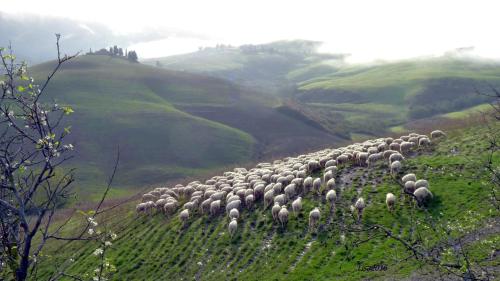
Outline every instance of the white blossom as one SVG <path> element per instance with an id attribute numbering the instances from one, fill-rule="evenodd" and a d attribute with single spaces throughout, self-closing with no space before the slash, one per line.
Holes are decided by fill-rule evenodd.
<path id="1" fill-rule="evenodd" d="M 105 241 L 104 245 L 108 247 L 112 245 L 113 244 L 109 241 Z"/>
<path id="2" fill-rule="evenodd" d="M 97 248 L 93 253 L 93 255 L 98 256 L 103 254 L 104 252 L 105 251 L 101 248 Z"/>

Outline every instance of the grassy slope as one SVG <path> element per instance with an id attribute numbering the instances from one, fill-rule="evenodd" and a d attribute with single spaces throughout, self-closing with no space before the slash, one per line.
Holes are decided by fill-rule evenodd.
<path id="1" fill-rule="evenodd" d="M 307 213 L 318 204 L 317 199 L 309 195 L 305 198 L 303 213 L 297 217 L 292 215 L 286 231 L 280 230 L 272 221 L 270 210 L 263 211 L 260 203 L 256 211 L 242 213 L 236 236 L 232 240 L 227 233 L 227 218 L 223 216 L 212 218 L 194 216 L 189 222 L 189 226 L 183 230 L 177 217 L 167 219 L 159 215 L 137 219 L 132 206 L 116 214 L 110 221 L 118 230 L 119 239 L 115 241 L 108 256 L 119 269 L 113 280 L 151 280 L 155 279 L 190 280 L 197 278 L 204 280 L 336 280 L 385 279 L 389 276 L 401 278 L 418 269 L 420 265 L 412 260 L 402 261 L 407 255 L 400 245 L 390 240 L 375 239 L 361 245 L 348 254 L 339 241 L 339 229 L 327 223 L 327 210 L 325 204 L 321 203 L 323 231 L 316 237 L 307 232 Z M 438 222 L 460 223 L 474 218 L 479 224 L 468 224 L 474 227 L 481 227 L 489 217 L 499 217 L 498 213 L 492 212 L 488 206 L 489 191 L 477 178 L 477 160 L 482 158 L 476 152 L 487 146 L 483 128 L 470 128 L 465 130 L 449 132 L 449 137 L 435 146 L 429 153 L 406 161 L 404 172 L 414 172 L 419 176 L 428 179 L 435 197 L 428 210 Z M 360 169 L 352 173 L 353 179 L 341 196 L 333 221 L 351 221 L 347 206 L 358 196 L 356 190 L 360 188 L 362 196 L 369 202 L 365 212 L 364 220 L 382 224 L 405 237 L 411 231 L 408 226 L 409 214 L 415 212 L 417 216 L 422 216 L 424 211 L 411 208 L 399 199 L 395 213 L 386 212 L 385 193 L 400 194 L 400 187 L 393 182 L 387 172 L 387 167 L 382 165 L 373 170 Z M 75 244 L 69 248 L 64 248 L 65 260 L 71 253 L 76 262 L 70 269 L 71 273 L 90 273 L 96 265 L 97 259 L 90 254 L 97 246 L 83 246 Z M 491 250 L 488 243 L 480 243 L 484 240 L 494 241 L 491 247 L 500 247 L 498 235 L 487 235 L 473 245 L 474 255 L 485 257 Z M 357 270 L 382 263 L 387 266 L 387 271 L 369 271 Z M 498 261 L 485 261 L 486 265 L 499 265 Z M 498 153 L 494 159 L 497 164 L 500 160 Z M 452 147 L 456 149 L 456 154 L 449 153 Z"/>
<path id="2" fill-rule="evenodd" d="M 86 56 L 79 57 L 62 68 L 48 88 L 48 98 L 55 99 L 60 103 L 70 104 L 76 111 L 69 121 L 73 129 L 72 140 L 76 145 L 78 153 L 75 165 L 79 168 L 80 180 L 79 184 L 87 188 L 98 188 L 111 167 L 117 145 L 121 148 L 120 178 L 116 184 L 127 187 L 155 183 L 171 178 L 182 177 L 240 161 L 246 161 L 252 157 L 255 141 L 252 136 L 245 132 L 225 125 L 188 114 L 175 108 L 176 104 L 188 103 L 198 105 L 227 105 L 241 94 L 238 88 L 218 79 L 157 69 L 106 56 Z M 31 70 L 35 77 L 40 78 L 50 69 L 50 63 L 34 66 Z"/>

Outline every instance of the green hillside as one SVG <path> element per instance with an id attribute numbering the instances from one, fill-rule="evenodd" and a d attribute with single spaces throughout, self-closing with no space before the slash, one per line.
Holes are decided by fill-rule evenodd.
<path id="1" fill-rule="evenodd" d="M 398 280 L 412 276 L 413 280 L 446 277 L 419 261 L 411 258 L 411 252 L 395 239 L 389 239 L 382 235 L 372 237 L 367 233 L 351 233 L 343 243 L 340 237 L 344 228 L 350 226 L 361 227 L 350 214 L 349 207 L 359 196 L 363 196 L 368 204 L 361 224 L 380 224 L 401 238 L 418 243 L 424 236 L 429 246 L 436 245 L 436 251 L 445 256 L 448 249 L 438 247 L 442 242 L 427 225 L 449 225 L 453 239 L 463 238 L 464 245 L 470 251 L 469 259 L 476 261 L 485 268 L 494 269 L 500 266 L 498 259 L 490 258 L 491 251 L 499 248 L 498 222 L 500 214 L 490 204 L 490 190 L 487 183 L 488 177 L 476 169 L 487 156 L 481 152 L 488 147 L 487 135 L 484 127 L 475 127 L 449 132 L 446 139 L 435 143 L 431 148 L 420 150 L 406 161 L 400 175 L 411 172 L 427 179 L 434 196 L 427 208 L 418 208 L 403 198 L 400 187 L 388 172 L 387 164 L 380 164 L 373 168 L 342 167 L 336 179 L 342 191 L 334 214 L 329 212 L 324 200 L 310 194 L 304 198 L 302 214 L 291 215 L 286 229 L 282 230 L 272 219 L 270 210 L 264 210 L 260 201 L 253 211 L 243 211 L 238 222 L 238 231 L 232 239 L 227 232 L 228 219 L 226 215 L 213 217 L 193 215 L 184 229 L 177 215 L 167 218 L 160 214 L 137 217 L 132 204 L 125 206 L 106 218 L 107 225 L 116 231 L 118 238 L 107 251 L 107 258 L 118 268 L 111 280 L 382 280 L 393 279 Z M 78 275 L 91 274 L 99 260 L 91 253 L 99 246 L 75 243 L 62 247 L 63 257 L 48 256 L 46 263 L 52 264 L 72 258 L 75 262 L 69 266 L 68 273 Z M 322 214 L 318 235 L 307 232 L 308 212 L 316 206 L 320 207 Z M 386 192 L 393 192 L 398 197 L 395 212 L 389 212 L 385 204 Z M 52 268 L 47 264 L 39 277 L 45 277 Z M 422 220 L 426 225 L 414 225 L 414 219 Z M 500 159 L 497 152 L 493 158 L 493 163 L 499 163 Z"/>
<path id="2" fill-rule="evenodd" d="M 204 74 L 229 79 L 243 85 L 265 92 L 271 97 L 286 100 L 292 99 L 306 110 L 312 111 L 323 120 L 338 120 L 353 137 L 358 134 L 377 135 L 395 126 L 401 126 L 410 121 L 467 109 L 488 101 L 487 97 L 475 94 L 475 88 L 483 89 L 491 86 L 500 86 L 500 63 L 494 61 L 452 56 L 415 59 L 393 62 L 354 65 L 344 62 L 342 55 L 332 55 L 317 53 L 318 42 L 298 41 L 283 41 L 261 45 L 268 49 L 276 44 L 282 48 L 280 52 L 269 52 L 263 51 L 247 53 L 240 48 L 224 49 L 210 49 L 188 54 L 148 60 L 151 65 L 158 61 L 163 68 Z M 298 43 L 309 42 L 314 48 L 305 49 Z"/>
<path id="3" fill-rule="evenodd" d="M 78 153 L 72 164 L 78 168 L 78 190 L 85 190 L 88 194 L 99 189 L 111 169 L 118 145 L 121 149 L 120 176 L 115 183 L 119 186 L 136 189 L 146 185 L 209 172 L 224 166 L 252 161 L 264 153 L 287 153 L 291 150 L 309 148 L 339 139 L 328 133 L 309 126 L 302 121 L 285 115 L 266 105 L 270 99 L 264 99 L 259 93 L 242 89 L 236 85 L 221 79 L 188 73 L 164 70 L 108 56 L 87 55 L 80 56 L 63 66 L 47 89 L 48 99 L 73 106 L 75 112 L 68 121 L 72 127 L 72 140 Z M 52 68 L 51 62 L 32 67 L 29 72 L 40 82 Z M 269 126 L 272 132 L 264 134 L 256 119 L 264 116 L 274 120 Z M 262 111 L 265 115 L 243 114 L 231 109 L 244 106 L 255 111 Z M 220 118 L 205 116 L 199 112 L 229 112 Z M 244 119 L 254 126 L 239 126 L 238 119 Z M 298 136 L 289 127 L 297 127 Z M 278 144 L 284 138 L 288 143 Z"/>

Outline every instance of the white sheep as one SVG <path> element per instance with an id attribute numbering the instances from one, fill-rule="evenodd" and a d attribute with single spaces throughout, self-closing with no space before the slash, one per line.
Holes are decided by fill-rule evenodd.
<path id="1" fill-rule="evenodd" d="M 229 218 L 232 219 L 238 219 L 239 217 L 239 213 L 238 209 L 234 208 L 230 210 L 229 214 Z"/>
<path id="2" fill-rule="evenodd" d="M 234 217 L 229 224 L 228 228 L 228 232 L 232 238 L 235 233 L 237 229 L 237 225 L 238 225 L 237 221 Z"/>
<path id="3" fill-rule="evenodd" d="M 420 138 L 418 141 L 418 145 L 421 146 L 427 146 L 431 145 L 431 142 L 429 138 L 425 137 L 426 138 Z"/>
<path id="4" fill-rule="evenodd" d="M 245 200 L 245 204 L 248 209 L 251 209 L 253 206 L 255 199 L 254 200 L 254 196 L 255 195 L 251 194 L 247 196 L 246 196 Z"/>
<path id="5" fill-rule="evenodd" d="M 189 218 L 189 210 L 187 209 L 185 209 L 179 213 L 179 217 L 181 221 L 185 224 L 186 224 Z"/>
<path id="6" fill-rule="evenodd" d="M 210 210 L 210 204 L 211 204 L 213 200 L 209 198 L 205 200 L 201 203 L 200 208 L 202 214 L 208 214 Z"/>
<path id="7" fill-rule="evenodd" d="M 416 175 L 412 173 L 409 173 L 402 177 L 402 182 L 405 183 L 409 181 L 416 181 Z"/>
<path id="8" fill-rule="evenodd" d="M 309 229 L 311 232 L 315 230 L 317 226 L 321 216 L 320 211 L 318 208 L 314 208 L 309 214 Z"/>
<path id="9" fill-rule="evenodd" d="M 226 212 L 230 212 L 231 209 L 240 209 L 241 203 L 242 202 L 238 199 L 239 200 L 235 200 L 230 202 L 226 204 Z"/>
<path id="10" fill-rule="evenodd" d="M 439 130 L 436 130 L 432 131 L 430 135 L 431 135 L 431 138 L 435 138 L 446 137 L 446 135 L 443 131 Z"/>
<path id="11" fill-rule="evenodd" d="M 400 162 L 405 160 L 405 159 L 402 154 L 398 153 L 394 153 L 389 156 L 389 163 L 393 163 L 395 161 L 400 161 Z"/>
<path id="12" fill-rule="evenodd" d="M 404 192 L 408 194 L 413 194 L 416 188 L 415 186 L 415 182 L 413 181 L 407 181 L 406 183 L 405 181 L 404 188 Z"/>
<path id="13" fill-rule="evenodd" d="M 325 172 L 323 180 L 323 182 L 327 182 L 331 179 L 334 178 L 333 172 L 331 170 L 327 172 Z"/>
<path id="14" fill-rule="evenodd" d="M 315 178 L 313 182 L 313 185 L 312 190 L 315 192 L 319 194 L 320 193 L 321 185 L 321 178 Z"/>
<path id="15" fill-rule="evenodd" d="M 331 178 L 326 184 L 326 189 L 329 190 L 334 189 L 335 187 L 336 182 L 334 178 Z"/>
<path id="16" fill-rule="evenodd" d="M 282 227 L 284 228 L 286 225 L 288 221 L 288 219 L 289 213 L 286 206 L 285 205 L 281 207 L 281 209 L 278 214 L 278 217 Z"/>
<path id="17" fill-rule="evenodd" d="M 415 143 L 404 141 L 400 146 L 400 150 L 402 154 L 406 154 L 413 148 L 414 144 Z"/>
<path id="18" fill-rule="evenodd" d="M 396 199 L 396 197 L 391 193 L 387 193 L 386 198 L 386 204 L 389 211 L 392 211 L 394 207 Z"/>
<path id="19" fill-rule="evenodd" d="M 286 203 L 286 199 L 285 194 L 281 194 L 279 195 L 278 195 L 274 197 L 274 201 L 275 203 L 279 203 L 280 206 L 284 205 Z"/>
<path id="20" fill-rule="evenodd" d="M 301 212 L 302 206 L 302 197 L 299 196 L 297 199 L 292 202 L 292 210 L 295 215 L 296 215 Z"/>
<path id="21" fill-rule="evenodd" d="M 415 190 L 414 195 L 416 199 L 418 204 L 421 205 L 425 204 L 430 200 L 434 197 L 433 196 L 431 192 L 425 187 L 420 187 Z"/>
<path id="22" fill-rule="evenodd" d="M 330 204 L 330 208 L 333 209 L 337 196 L 335 190 L 332 189 L 328 191 L 325 197 L 326 197 L 326 201 Z"/>
<path id="23" fill-rule="evenodd" d="M 285 194 L 285 195 L 287 198 L 287 200 L 291 200 L 295 195 L 295 191 L 296 187 L 295 184 L 291 183 L 292 184 L 287 185 L 284 190 Z"/>
<path id="24" fill-rule="evenodd" d="M 305 178 L 305 179 L 303 183 L 304 187 L 304 193 L 307 193 L 312 189 L 313 185 L 313 179 L 312 177 L 309 177 Z"/>
<path id="25" fill-rule="evenodd" d="M 265 209 L 269 207 L 272 203 L 274 199 L 274 191 L 272 190 L 268 190 L 264 195 L 264 207 Z"/>
<path id="26" fill-rule="evenodd" d="M 401 170 L 402 166 L 401 162 L 397 161 L 393 161 L 395 162 L 391 163 L 390 170 L 391 174 L 395 175 L 396 174 Z"/>
<path id="27" fill-rule="evenodd" d="M 280 205 L 278 204 L 280 203 L 275 202 L 274 206 L 272 207 L 272 211 L 271 209 L 273 219 L 276 221 L 278 220 L 278 214 L 281 209 Z"/>
<path id="28" fill-rule="evenodd" d="M 216 201 L 211 202 L 210 207 L 210 214 L 213 216 L 217 215 L 219 213 L 221 205 L 221 201 L 220 200 L 216 200 Z"/>
<path id="29" fill-rule="evenodd" d="M 360 220 L 362 216 L 363 211 L 366 206 L 364 199 L 362 197 L 358 198 L 354 206 L 356 208 L 358 215 L 358 220 Z"/>
<path id="30" fill-rule="evenodd" d="M 428 181 L 424 179 L 420 179 L 415 182 L 415 188 L 417 189 L 421 187 L 427 187 L 425 188 L 429 189 L 429 185 Z"/>

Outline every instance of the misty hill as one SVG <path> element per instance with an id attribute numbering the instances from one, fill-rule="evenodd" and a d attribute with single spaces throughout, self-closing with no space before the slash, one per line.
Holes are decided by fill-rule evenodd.
<path id="1" fill-rule="evenodd" d="M 214 48 L 205 48 L 197 52 L 186 54 L 144 60 L 145 63 L 168 69 L 207 74 L 229 80 L 253 89 L 273 94 L 283 94 L 293 90 L 294 86 L 286 76 L 292 71 L 322 61 L 342 61 L 343 55 L 318 54 L 315 50 L 320 46 L 319 42 L 303 40 L 293 40 L 291 41 L 280 41 L 258 45 L 244 45 L 237 47 L 219 45 Z"/>
<path id="2" fill-rule="evenodd" d="M 262 51 L 251 54 L 246 53 L 240 48 L 218 50 L 211 49 L 189 54 L 149 60 L 148 64 L 159 60 L 159 66 L 166 68 L 194 72 L 200 72 L 214 76 L 231 78 L 238 83 L 253 88 L 258 88 L 265 92 L 273 95 L 279 93 L 281 99 L 292 99 L 298 106 L 319 116 L 321 120 L 336 120 L 344 125 L 350 133 L 376 135 L 394 126 L 400 126 L 414 120 L 465 110 L 485 103 L 488 99 L 475 93 L 475 88 L 482 89 L 492 86 L 500 86 L 500 63 L 494 61 L 475 59 L 457 55 L 448 55 L 433 58 L 411 59 L 405 61 L 371 64 L 350 65 L 343 61 L 343 56 L 315 53 L 317 45 L 310 42 L 306 50 L 297 46 L 296 41 L 281 41 L 264 46 L 276 44 L 288 46 L 287 51 L 272 53 Z"/>
<path id="3" fill-rule="evenodd" d="M 115 183 L 120 186 L 134 188 L 178 178 L 207 172 L 224 166 L 251 161 L 264 156 L 276 155 L 309 149 L 340 141 L 343 134 L 336 136 L 299 112 L 279 110 L 268 105 L 274 102 L 258 93 L 245 90 L 234 84 L 218 78 L 181 72 L 164 70 L 108 56 L 89 55 L 79 57 L 63 66 L 47 90 L 47 99 L 54 99 L 59 103 L 73 105 L 75 112 L 69 121 L 73 129 L 72 137 L 78 154 L 73 164 L 77 167 L 80 178 L 77 184 L 90 192 L 102 184 L 112 165 L 118 144 L 121 150 L 120 176 Z M 31 74 L 40 82 L 54 65 L 50 62 L 30 68 Z"/>

